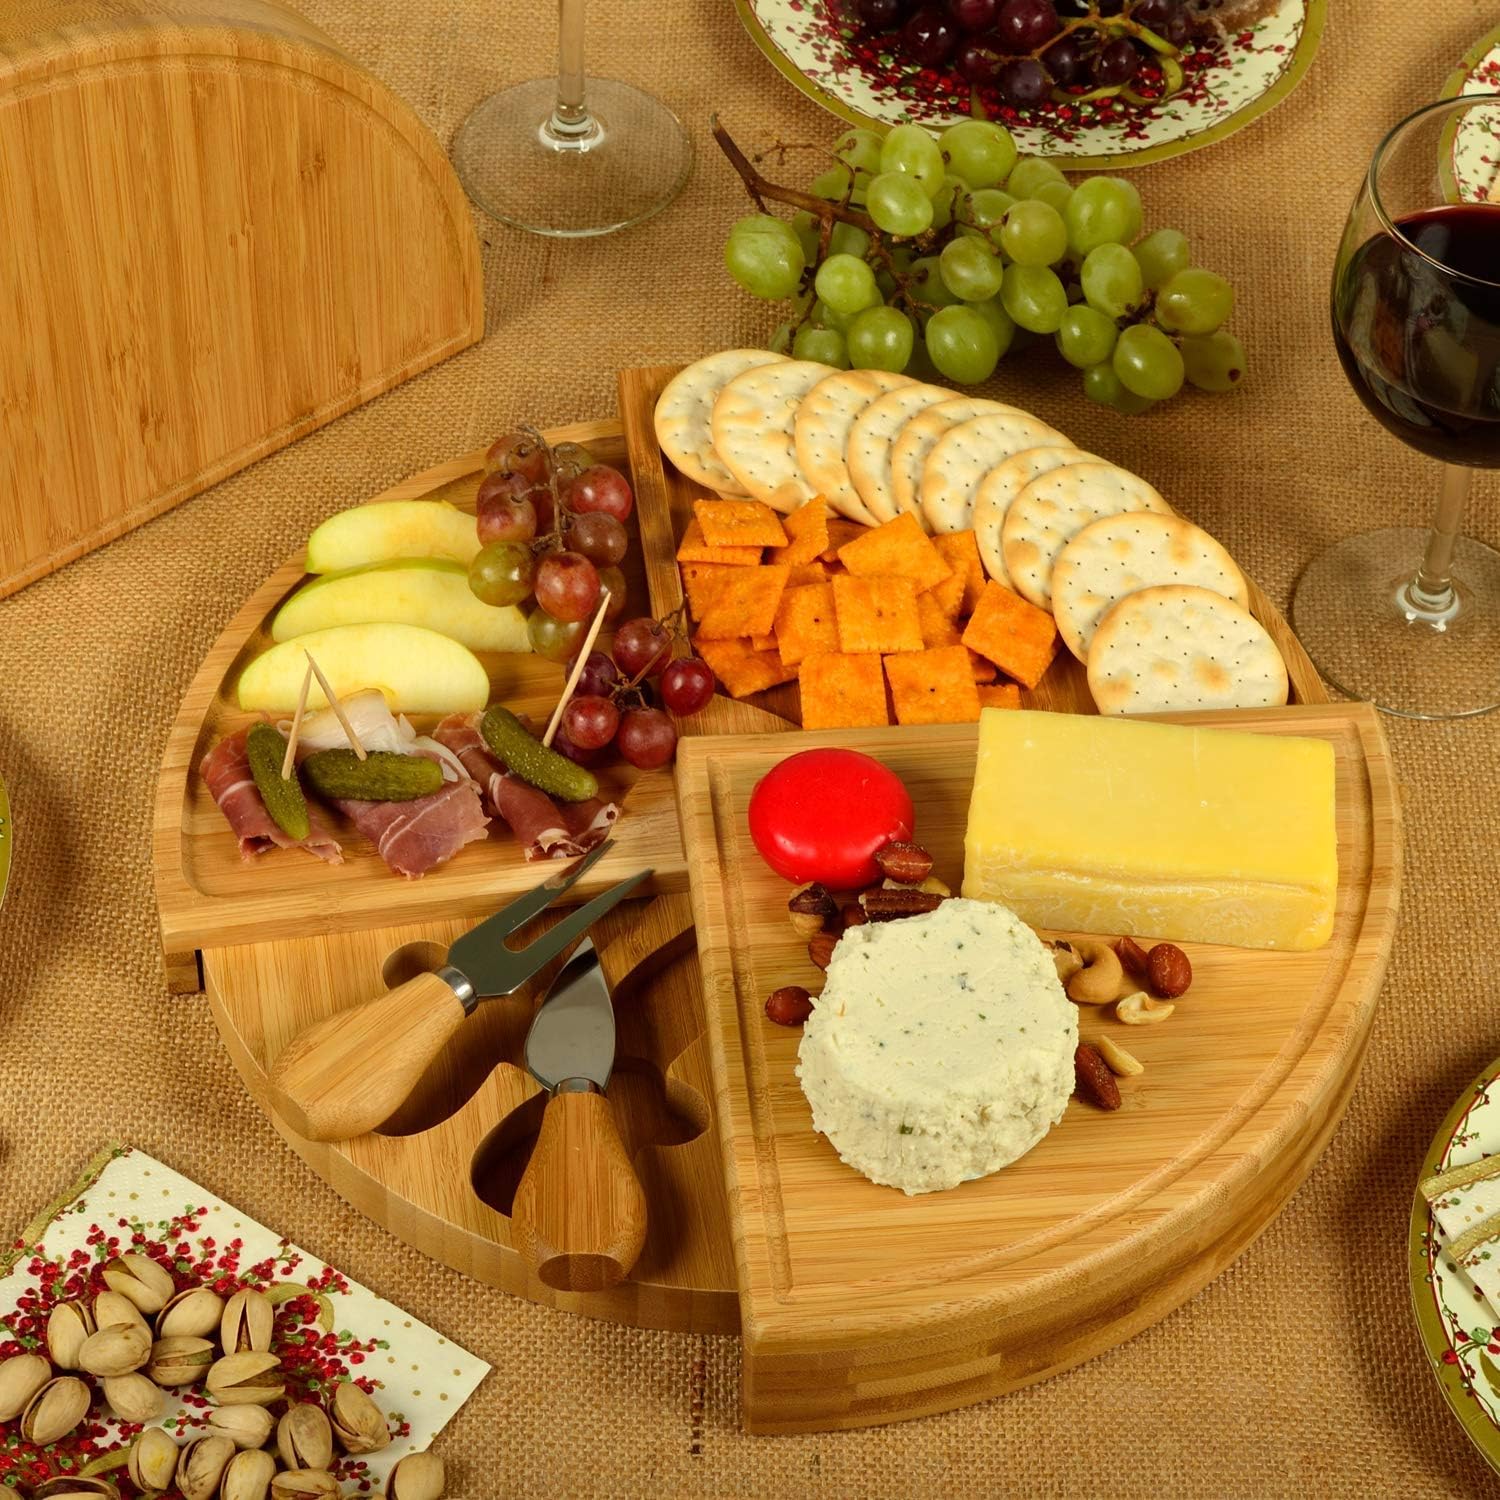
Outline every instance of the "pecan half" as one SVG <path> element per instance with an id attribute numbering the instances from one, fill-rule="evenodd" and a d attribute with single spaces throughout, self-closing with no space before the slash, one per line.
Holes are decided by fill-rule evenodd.
<path id="1" fill-rule="evenodd" d="M 933 911 L 946 899 L 937 893 L 904 887 L 900 888 L 877 888 L 863 894 L 860 899 L 865 912 L 870 921 L 887 921 Z"/>

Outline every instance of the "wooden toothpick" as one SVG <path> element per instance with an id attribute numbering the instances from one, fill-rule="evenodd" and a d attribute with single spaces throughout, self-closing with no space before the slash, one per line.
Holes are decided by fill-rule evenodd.
<path id="1" fill-rule="evenodd" d="M 367 753 L 358 738 L 340 702 L 323 673 L 310 653 L 305 653 L 310 668 L 324 693 L 328 703 L 342 727 L 359 761 L 367 760 Z"/>
<path id="2" fill-rule="evenodd" d="M 281 768 L 281 777 L 284 781 L 290 778 L 294 762 L 294 757 L 308 698 L 312 679 L 312 663 L 309 657 L 309 663 L 304 675 L 293 719 L 290 728 L 286 750 Z"/>
<path id="3" fill-rule="evenodd" d="M 600 632 L 612 595 L 607 587 L 602 589 L 596 614 L 579 652 L 572 671 L 542 739 L 542 744 L 547 747 L 551 746 L 561 722 L 562 716 L 575 691 L 588 657 Z"/>

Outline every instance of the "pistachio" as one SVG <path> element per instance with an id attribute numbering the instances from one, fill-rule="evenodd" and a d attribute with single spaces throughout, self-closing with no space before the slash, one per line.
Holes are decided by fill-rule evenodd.
<path id="1" fill-rule="evenodd" d="M 442 1459 L 429 1451 L 413 1452 L 401 1459 L 391 1472 L 385 1488 L 385 1500 L 440 1500 L 445 1488 L 445 1469 Z"/>
<path id="2" fill-rule="evenodd" d="M 140 1310 L 130 1299 L 116 1291 L 106 1291 L 96 1295 L 92 1305 L 93 1330 L 125 1325 L 138 1326 L 146 1330 L 148 1326 Z"/>
<path id="3" fill-rule="evenodd" d="M 75 1371 L 78 1367 L 78 1354 L 86 1338 L 95 1331 L 96 1325 L 90 1309 L 80 1301 L 61 1302 L 52 1309 L 47 1322 L 46 1341 L 52 1363 L 59 1369 Z"/>
<path id="4" fill-rule="evenodd" d="M 102 1382 L 103 1392 L 111 1408 L 126 1422 L 143 1425 L 158 1418 L 164 1409 L 165 1400 L 164 1391 L 145 1375 L 137 1371 L 122 1375 L 104 1378 Z"/>
<path id="5" fill-rule="evenodd" d="M 195 1383 L 201 1380 L 212 1364 L 214 1352 L 212 1344 L 207 1339 L 186 1337 L 170 1337 L 156 1341 L 152 1348 L 146 1372 L 153 1381 L 164 1387 L 176 1387 Z"/>
<path id="6" fill-rule="evenodd" d="M 264 1353 L 270 1350 L 273 1336 L 274 1308 L 262 1292 L 252 1289 L 247 1289 L 233 1295 L 223 1306 L 220 1327 L 220 1342 L 226 1355 L 248 1352 Z"/>
<path id="7" fill-rule="evenodd" d="M 271 1500 L 325 1500 L 329 1497 L 338 1497 L 341 1492 L 339 1484 L 330 1473 L 320 1470 L 301 1469 L 284 1471 L 271 1480 Z"/>
<path id="8" fill-rule="evenodd" d="M 219 1328 L 224 1306 L 223 1300 L 210 1287 L 198 1286 L 184 1290 L 169 1300 L 156 1318 L 155 1331 L 158 1338 L 175 1337 L 209 1337 Z"/>
<path id="9" fill-rule="evenodd" d="M 32 1399 L 52 1377 L 53 1371 L 46 1359 L 34 1354 L 20 1354 L 0 1362 L 0 1422 L 10 1422 L 20 1415 Z"/>
<path id="10" fill-rule="evenodd" d="M 236 1451 L 233 1443 L 227 1438 L 216 1435 L 204 1435 L 187 1444 L 180 1452 L 176 1481 L 183 1500 L 215 1500 L 223 1474 Z"/>
<path id="11" fill-rule="evenodd" d="M 107 1286 L 127 1298 L 144 1314 L 153 1314 L 161 1310 L 177 1290 L 170 1273 L 155 1261 L 143 1255 L 128 1254 L 113 1259 L 105 1265 L 103 1273 Z"/>
<path id="12" fill-rule="evenodd" d="M 333 1438 L 331 1425 L 327 1416 L 319 1406 L 309 1403 L 300 1403 L 290 1407 L 282 1417 L 277 1429 L 277 1447 L 283 1462 L 288 1469 L 329 1469 L 333 1460 Z"/>
<path id="13" fill-rule="evenodd" d="M 138 1488 L 150 1492 L 162 1492 L 172 1486 L 177 1469 L 179 1452 L 176 1442 L 163 1428 L 155 1427 L 143 1432 L 131 1448 L 127 1468 L 130 1479 Z"/>
<path id="14" fill-rule="evenodd" d="M 50 1380 L 41 1387 L 26 1406 L 20 1421 L 21 1436 L 27 1441 L 43 1447 L 55 1442 L 74 1430 L 86 1415 L 91 1399 L 90 1387 L 82 1380 L 71 1375 Z"/>
<path id="15" fill-rule="evenodd" d="M 85 1340 L 79 1353 L 79 1368 L 85 1372 L 101 1378 L 125 1375 L 144 1366 L 152 1353 L 152 1341 L 148 1331 L 131 1325 L 116 1325 L 99 1329 Z"/>
<path id="16" fill-rule="evenodd" d="M 120 1500 L 119 1488 L 111 1481 L 101 1476 L 58 1476 L 44 1482 L 32 1492 L 34 1500 Z"/>
<path id="17" fill-rule="evenodd" d="M 245 1403 L 267 1406 L 282 1398 L 285 1390 L 285 1383 L 276 1357 L 268 1353 L 248 1352 L 223 1356 L 208 1369 L 205 1383 L 208 1392 L 221 1406 Z"/>
<path id="18" fill-rule="evenodd" d="M 276 1471 L 276 1462 L 270 1453 L 262 1450 L 248 1450 L 237 1453 L 225 1469 L 220 1486 L 220 1500 L 267 1500 Z"/>
<path id="19" fill-rule="evenodd" d="M 215 1408 L 209 1415 L 209 1423 L 214 1431 L 229 1438 L 241 1449 L 255 1449 L 263 1447 L 269 1438 L 275 1423 L 269 1411 L 260 1406 L 240 1404 Z"/>
<path id="20" fill-rule="evenodd" d="M 330 1417 L 333 1429 L 345 1451 L 351 1454 L 366 1454 L 385 1448 L 391 1440 L 385 1417 L 367 1393 L 352 1381 L 344 1381 L 335 1387 L 330 1404 Z"/>

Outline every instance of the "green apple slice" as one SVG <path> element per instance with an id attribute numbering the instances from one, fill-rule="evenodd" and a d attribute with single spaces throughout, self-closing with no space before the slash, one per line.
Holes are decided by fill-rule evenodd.
<path id="1" fill-rule="evenodd" d="M 481 711 L 488 703 L 490 686 L 486 669 L 467 647 L 438 632 L 410 624 L 379 623 L 342 625 L 302 635 L 273 646 L 244 668 L 237 689 L 241 709 L 271 713 L 292 712 L 297 701 L 310 653 L 333 689 L 341 700 L 363 690 L 381 690 L 393 711 L 420 714 Z M 326 707 L 326 699 L 315 678 L 308 699 L 309 710 Z"/>
<path id="2" fill-rule="evenodd" d="M 516 606 L 497 607 L 480 602 L 469 587 L 466 566 L 447 559 L 402 559 L 321 575 L 295 593 L 275 616 L 270 631 L 275 642 L 340 625 L 372 623 L 405 623 L 438 631 L 476 652 L 527 652 L 531 649 L 525 617 Z"/>
<path id="3" fill-rule="evenodd" d="M 443 501 L 380 501 L 359 506 L 332 515 L 315 529 L 308 540 L 306 566 L 311 573 L 329 573 L 402 558 L 441 558 L 468 565 L 480 548 L 474 517 Z"/>

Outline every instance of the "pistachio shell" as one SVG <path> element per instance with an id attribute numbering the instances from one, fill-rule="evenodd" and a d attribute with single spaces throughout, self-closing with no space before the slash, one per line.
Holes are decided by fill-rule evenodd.
<path id="1" fill-rule="evenodd" d="M 276 1471 L 276 1461 L 269 1452 L 257 1450 L 238 1452 L 225 1470 L 220 1488 L 220 1500 L 266 1500 Z"/>
<path id="2" fill-rule="evenodd" d="M 247 1352 L 224 1356 L 209 1368 L 205 1382 L 208 1392 L 222 1405 L 245 1403 L 269 1405 L 280 1399 L 286 1389 L 276 1356 L 267 1353 Z"/>
<path id="3" fill-rule="evenodd" d="M 309 1403 L 301 1403 L 290 1407 L 282 1417 L 277 1429 L 277 1446 L 283 1463 L 290 1469 L 330 1469 L 333 1459 L 333 1435 L 329 1419 L 320 1407 Z"/>
<path id="4" fill-rule="evenodd" d="M 128 1298 L 116 1291 L 104 1291 L 95 1296 L 91 1310 L 95 1329 L 124 1325 L 131 1325 L 147 1328 L 146 1321 L 138 1307 Z"/>
<path id="5" fill-rule="evenodd" d="M 271 1349 L 275 1309 L 262 1292 L 247 1288 L 237 1293 L 224 1304 L 220 1328 L 220 1341 L 226 1356 L 243 1352 L 267 1352 Z"/>
<path id="6" fill-rule="evenodd" d="M 216 1435 L 207 1435 L 198 1438 L 186 1445 L 180 1452 L 176 1482 L 183 1500 L 214 1500 L 224 1473 L 236 1450 L 229 1438 Z"/>
<path id="7" fill-rule="evenodd" d="M 44 1482 L 33 1491 L 34 1500 L 120 1500 L 118 1487 L 111 1481 L 100 1476 L 59 1476 Z"/>
<path id="8" fill-rule="evenodd" d="M 161 1416 L 165 1403 L 164 1391 L 144 1374 L 134 1372 L 118 1376 L 104 1378 L 102 1382 L 103 1392 L 111 1408 L 126 1422 L 143 1425 Z"/>
<path id="9" fill-rule="evenodd" d="M 440 1500 L 445 1488 L 445 1469 L 442 1459 L 429 1451 L 411 1453 L 399 1461 L 389 1476 L 385 1491 L 386 1500 Z"/>
<path id="10" fill-rule="evenodd" d="M 125 1375 L 144 1366 L 151 1355 L 152 1341 L 147 1330 L 129 1325 L 118 1325 L 99 1329 L 85 1340 L 79 1353 L 79 1369 L 101 1378 Z"/>
<path id="11" fill-rule="evenodd" d="M 33 1398 L 52 1377 L 52 1369 L 46 1359 L 34 1354 L 20 1354 L 0 1362 L 0 1422 L 9 1422 L 19 1416 Z"/>
<path id="12" fill-rule="evenodd" d="M 182 1291 L 168 1301 L 156 1318 L 155 1331 L 158 1338 L 175 1337 L 211 1337 L 220 1326 L 224 1302 L 210 1287 L 198 1286 Z"/>
<path id="13" fill-rule="evenodd" d="M 351 1454 L 366 1454 L 385 1448 L 391 1441 L 390 1433 L 384 1416 L 370 1396 L 352 1381 L 344 1381 L 335 1387 L 330 1404 L 330 1416 L 333 1429 L 345 1451 Z"/>
<path id="14" fill-rule="evenodd" d="M 86 1338 L 95 1331 L 96 1325 L 90 1309 L 80 1301 L 62 1302 L 53 1308 L 47 1321 L 46 1340 L 52 1363 L 59 1369 L 74 1370 L 78 1368 L 78 1354 Z"/>
<path id="15" fill-rule="evenodd" d="M 172 1485 L 178 1464 L 179 1451 L 176 1442 L 162 1427 L 148 1429 L 141 1434 L 131 1449 L 127 1469 L 130 1479 L 138 1488 L 151 1492 L 165 1491 Z"/>
<path id="16" fill-rule="evenodd" d="M 113 1259 L 105 1265 L 103 1273 L 107 1286 L 127 1298 L 144 1314 L 153 1314 L 161 1310 L 176 1291 L 172 1277 L 163 1267 L 147 1256 L 128 1254 Z"/>
<path id="17" fill-rule="evenodd" d="M 211 1366 L 213 1359 L 213 1346 L 207 1339 L 184 1337 L 171 1337 L 156 1341 L 152 1348 L 146 1372 L 152 1380 L 163 1387 L 175 1387 L 194 1383 L 202 1379 Z"/>
<path id="18" fill-rule="evenodd" d="M 74 1430 L 86 1415 L 91 1401 L 91 1390 L 85 1382 L 75 1376 L 64 1376 L 49 1381 L 38 1390 L 26 1407 L 21 1417 L 20 1430 L 23 1438 L 40 1446 L 45 1446 L 58 1440 Z"/>
<path id="19" fill-rule="evenodd" d="M 301 1469 L 284 1471 L 273 1479 L 271 1487 L 272 1500 L 324 1500 L 328 1497 L 338 1497 L 341 1493 L 340 1486 L 330 1473 L 321 1470 Z"/>
<path id="20" fill-rule="evenodd" d="M 240 1449 L 258 1449 L 268 1441 L 275 1424 L 270 1412 L 259 1406 L 241 1404 L 217 1407 L 209 1415 L 209 1422 L 214 1431 L 230 1438 Z"/>

